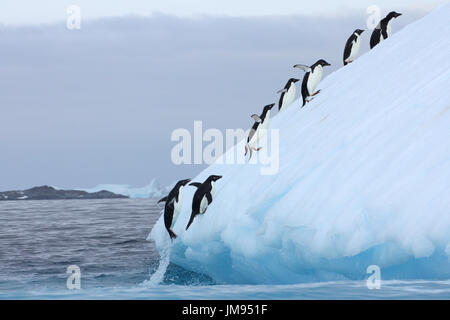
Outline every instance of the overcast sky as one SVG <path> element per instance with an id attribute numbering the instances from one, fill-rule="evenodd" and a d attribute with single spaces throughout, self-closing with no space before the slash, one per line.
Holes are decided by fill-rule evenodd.
<path id="1" fill-rule="evenodd" d="M 321 57 L 333 64 L 327 74 L 342 66 L 342 54 L 344 43 L 355 28 L 366 28 L 366 1 L 345 1 L 345 6 L 327 0 L 329 7 L 303 4 L 299 1 L 171 1 L 171 6 L 161 1 L 110 1 L 77 1 L 82 10 L 82 30 L 69 31 L 60 15 L 68 1 L 32 1 L 1 1 L 0 9 L 0 56 L 0 190 L 23 188 L 46 184 L 67 188 L 92 186 L 102 183 L 145 185 L 154 177 L 166 185 L 176 179 L 195 176 L 203 166 L 176 166 L 171 163 L 170 152 L 175 143 L 170 141 L 171 132 L 177 128 L 193 129 L 193 120 L 203 120 L 204 128 L 248 128 L 252 125 L 251 114 L 260 112 L 264 105 L 278 101 L 277 90 L 283 87 L 289 77 L 303 77 L 299 70 L 291 69 L 294 63 L 311 64 Z M 393 9 L 405 13 L 393 24 L 394 33 L 432 9 L 429 1 L 377 1 L 381 4 L 391 3 L 382 13 Z M 370 31 L 364 34 L 362 52 L 367 50 Z M 129 16 L 133 13 L 148 17 Z M 165 12 L 151 15 L 155 11 Z"/>
<path id="2" fill-rule="evenodd" d="M 50 23 L 64 20 L 67 6 L 74 4 L 81 7 L 84 19 L 94 19 L 104 17 L 120 16 L 133 14 L 147 16 L 157 12 L 181 16 L 196 15 L 221 15 L 244 16 L 277 15 L 289 15 L 293 14 L 304 15 L 345 15 L 351 11 L 361 11 L 374 4 L 384 8 L 390 8 L 416 10 L 428 10 L 447 0 L 349 0 L 342 1 L 330 0 L 311 1 L 289 0 L 174 0 L 41 0 L 37 1 L 29 0 L 1 0 L 0 5 L 0 22 L 8 24 L 21 24 Z"/>

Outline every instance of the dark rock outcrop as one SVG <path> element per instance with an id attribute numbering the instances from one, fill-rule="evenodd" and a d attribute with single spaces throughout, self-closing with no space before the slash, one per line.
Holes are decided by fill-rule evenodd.
<path id="1" fill-rule="evenodd" d="M 93 193 L 89 193 L 85 191 L 73 190 L 58 190 L 52 187 L 48 186 L 42 186 L 20 191 L 12 191 L 0 192 L 0 201 L 15 200 L 58 200 L 81 199 L 112 199 L 129 198 L 126 196 L 122 195 L 103 190 L 98 192 Z"/>

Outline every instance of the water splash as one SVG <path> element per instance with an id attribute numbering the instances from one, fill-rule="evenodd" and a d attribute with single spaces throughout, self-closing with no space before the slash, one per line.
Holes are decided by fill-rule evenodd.
<path id="1" fill-rule="evenodd" d="M 149 280 L 145 280 L 142 284 L 143 286 L 150 287 L 158 286 L 164 279 L 165 274 L 170 263 L 170 254 L 172 246 L 171 240 L 167 239 L 164 244 L 163 248 L 160 252 L 160 256 L 159 265 L 156 271 L 151 275 Z"/>

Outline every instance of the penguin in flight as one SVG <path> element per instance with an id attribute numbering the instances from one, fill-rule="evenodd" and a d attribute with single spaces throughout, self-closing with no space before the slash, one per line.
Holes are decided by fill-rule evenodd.
<path id="1" fill-rule="evenodd" d="M 309 67 L 305 65 L 299 64 L 294 65 L 294 68 L 299 68 L 306 72 L 302 82 L 302 86 L 301 91 L 302 93 L 303 103 L 302 107 L 311 100 L 307 100 L 308 97 L 317 95 L 321 90 L 314 92 L 318 85 L 321 80 L 323 72 L 323 66 L 330 66 L 330 64 L 324 60 L 321 59 Z"/>
<path id="2" fill-rule="evenodd" d="M 278 91 L 277 93 L 281 93 L 280 99 L 279 102 L 278 110 L 281 111 L 286 108 L 295 100 L 296 92 L 296 85 L 295 83 L 299 81 L 299 79 L 291 78 L 290 78 L 284 88 L 284 89 Z"/>
<path id="3" fill-rule="evenodd" d="M 250 130 L 246 145 L 245 146 L 245 152 L 244 156 L 246 156 L 248 151 L 250 150 L 250 155 L 249 160 L 251 159 L 253 150 L 258 151 L 262 148 L 257 147 L 259 140 L 265 136 L 269 127 L 270 114 L 270 110 L 272 109 L 275 104 L 271 104 L 265 106 L 260 116 L 254 113 L 251 117 L 256 121 Z"/>
<path id="4" fill-rule="evenodd" d="M 187 231 L 194 219 L 198 214 L 204 214 L 207 209 L 209 204 L 211 204 L 215 190 L 215 181 L 216 181 L 222 178 L 222 176 L 214 175 L 210 175 L 203 183 L 193 182 L 188 185 L 191 185 L 197 187 L 197 189 L 193 196 L 192 207 L 192 211 L 190 219 L 186 227 Z"/>
<path id="5" fill-rule="evenodd" d="M 165 226 L 168 232 L 171 239 L 175 239 L 177 236 L 172 230 L 175 224 L 181 210 L 181 193 L 184 186 L 191 181 L 191 179 L 179 180 L 170 192 L 169 192 L 168 196 L 164 197 L 157 202 L 165 202 L 164 215 L 164 220 Z"/>
<path id="6" fill-rule="evenodd" d="M 398 17 L 402 15 L 401 14 L 394 11 L 391 11 L 386 17 L 381 20 L 377 26 L 373 31 L 370 40 L 370 49 L 371 49 L 384 40 L 391 36 L 392 32 L 392 28 L 391 24 L 393 19 Z"/>
<path id="7" fill-rule="evenodd" d="M 349 38 L 346 43 L 344 51 L 343 58 L 344 65 L 346 65 L 349 63 L 353 62 L 356 57 L 358 54 L 360 49 L 361 41 L 360 37 L 364 30 L 358 29 L 357 28 Z"/>

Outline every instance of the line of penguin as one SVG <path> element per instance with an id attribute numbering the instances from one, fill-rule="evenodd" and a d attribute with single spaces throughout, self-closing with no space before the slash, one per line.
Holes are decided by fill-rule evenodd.
<path id="1" fill-rule="evenodd" d="M 192 201 L 192 211 L 186 230 L 190 227 L 197 215 L 205 213 L 208 207 L 213 201 L 215 182 L 223 177 L 216 175 L 210 175 L 203 183 L 195 182 L 189 183 L 191 179 L 186 179 L 178 181 L 169 194 L 158 201 L 158 203 L 165 202 L 164 211 L 164 223 L 171 240 L 175 239 L 177 236 L 173 230 L 175 224 L 181 211 L 182 199 L 182 189 L 188 184 L 197 188 Z M 303 102 L 301 108 L 303 108 L 307 102 L 311 101 L 321 90 L 315 91 L 322 77 L 323 71 L 323 67 L 331 65 L 326 61 L 320 58 L 317 62 L 310 66 L 299 64 L 294 65 L 294 68 L 299 68 L 305 72 L 301 87 L 302 98 Z M 269 126 L 270 111 L 275 105 L 274 103 L 265 106 L 262 111 L 261 115 L 254 114 L 250 116 L 255 122 L 250 130 L 245 149 L 245 157 L 250 150 L 249 160 L 251 159 L 253 151 L 259 151 L 258 142 L 265 134 Z M 391 36 L 392 32 L 391 24 L 393 19 L 402 15 L 392 10 L 386 17 L 381 20 L 373 31 L 370 40 L 370 50 L 381 42 Z M 344 66 L 354 61 L 360 51 L 362 29 L 356 29 L 348 39 L 344 49 L 343 60 Z M 300 79 L 290 78 L 283 89 L 279 90 L 276 94 L 281 94 L 278 105 L 278 112 L 285 110 L 289 105 L 293 103 L 296 97 L 296 83 Z"/>

